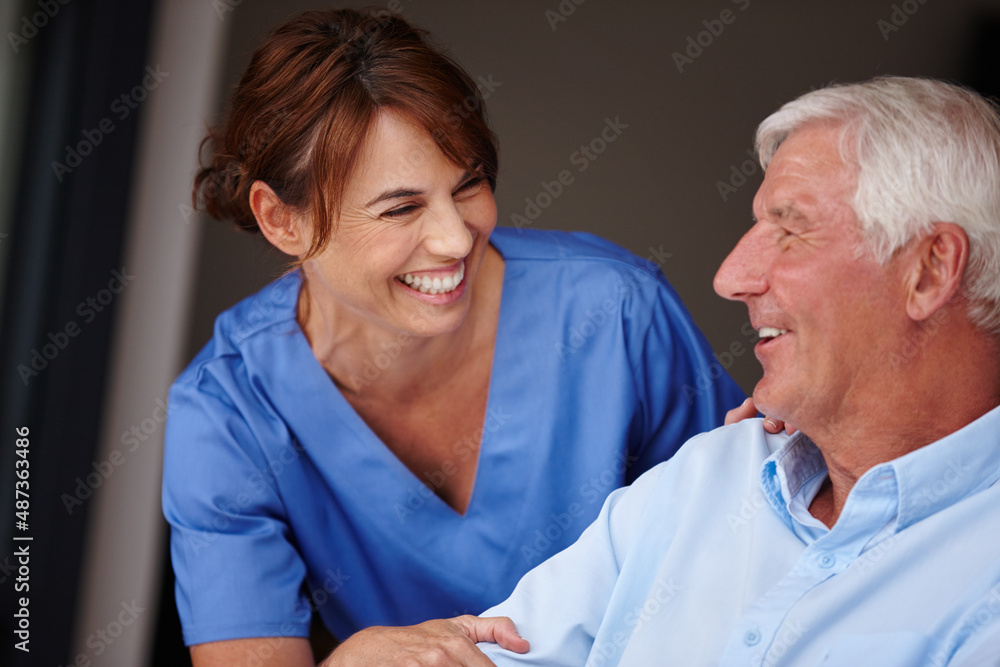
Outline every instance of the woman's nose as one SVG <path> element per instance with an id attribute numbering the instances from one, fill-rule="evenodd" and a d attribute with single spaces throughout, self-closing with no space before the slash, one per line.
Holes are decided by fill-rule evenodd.
<path id="1" fill-rule="evenodd" d="M 470 252 L 473 244 L 473 237 L 459 209 L 452 201 L 442 203 L 433 210 L 427 222 L 425 241 L 425 246 L 429 253 L 439 257 L 457 259 L 464 257 Z"/>

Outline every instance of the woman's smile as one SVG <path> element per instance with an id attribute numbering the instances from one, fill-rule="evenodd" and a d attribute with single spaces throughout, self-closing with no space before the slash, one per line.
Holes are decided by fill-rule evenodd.
<path id="1" fill-rule="evenodd" d="M 428 295 L 445 295 L 458 291 L 460 287 L 464 288 L 465 263 L 464 258 L 455 266 L 434 270 L 409 273 L 396 277 L 396 280 L 402 283 L 412 291 Z"/>

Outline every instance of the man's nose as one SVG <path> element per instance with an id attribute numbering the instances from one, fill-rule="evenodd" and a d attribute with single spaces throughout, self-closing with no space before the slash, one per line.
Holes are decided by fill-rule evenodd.
<path id="1" fill-rule="evenodd" d="M 716 274 L 713 283 L 714 290 L 724 298 L 732 300 L 742 300 L 747 297 L 763 293 L 768 288 L 765 276 L 765 268 L 769 255 L 760 223 L 756 223 L 740 240 L 723 262 Z"/>

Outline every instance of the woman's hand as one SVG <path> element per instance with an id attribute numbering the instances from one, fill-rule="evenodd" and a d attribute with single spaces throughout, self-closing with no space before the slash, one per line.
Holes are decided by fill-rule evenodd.
<path id="1" fill-rule="evenodd" d="M 484 618 L 467 615 L 450 619 L 434 620 L 408 627 L 372 627 L 354 634 L 321 663 L 320 667 L 334 667 L 345 666 L 356 667 L 404 665 L 410 666 L 489 667 L 494 664 L 475 646 L 476 642 L 492 642 L 517 653 L 526 653 L 530 645 L 518 633 L 512 621 L 505 617 Z"/>
<path id="2" fill-rule="evenodd" d="M 743 420 L 755 417 L 757 414 L 757 409 L 751 396 L 745 400 L 741 405 L 727 412 L 724 422 L 725 425 L 733 424 Z M 777 433 L 784 429 L 789 435 L 795 432 L 796 428 L 780 420 L 769 417 L 765 417 L 763 424 L 765 430 L 771 433 Z"/>

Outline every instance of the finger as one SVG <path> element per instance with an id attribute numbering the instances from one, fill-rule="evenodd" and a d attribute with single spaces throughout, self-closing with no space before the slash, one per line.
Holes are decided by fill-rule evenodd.
<path id="1" fill-rule="evenodd" d="M 773 434 L 777 434 L 785 427 L 785 423 L 783 421 L 769 417 L 765 417 L 763 424 L 766 431 Z"/>
<path id="2" fill-rule="evenodd" d="M 741 405 L 728 411 L 724 420 L 724 425 L 730 425 L 751 417 L 756 416 L 756 409 L 751 398 L 747 398 Z"/>
<path id="3" fill-rule="evenodd" d="M 418 663 L 413 663 L 400 660 L 397 664 L 417 664 L 429 667 L 494 667 L 494 663 L 483 653 L 475 643 L 476 639 L 467 635 L 465 628 L 454 619 L 449 619 L 451 630 L 448 637 L 437 637 L 432 640 L 433 646 L 417 653 Z"/>
<path id="4" fill-rule="evenodd" d="M 798 429 L 792 425 L 786 422 L 784 426 L 785 430 L 785 432 L 789 435 L 791 435 L 795 433 Z"/>
<path id="5" fill-rule="evenodd" d="M 503 648 L 518 653 L 526 653 L 530 647 L 529 642 L 519 635 L 515 625 L 511 619 L 506 617 L 496 617 L 482 618 L 468 615 L 452 619 L 465 629 L 466 633 L 473 642 L 489 642 L 498 644 Z"/>

